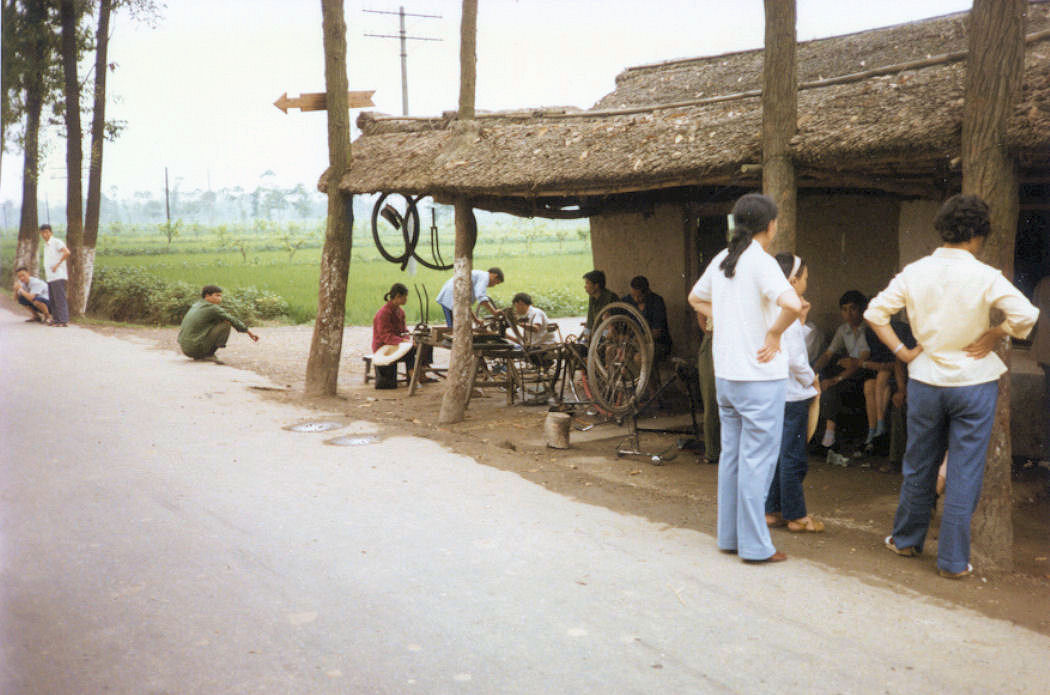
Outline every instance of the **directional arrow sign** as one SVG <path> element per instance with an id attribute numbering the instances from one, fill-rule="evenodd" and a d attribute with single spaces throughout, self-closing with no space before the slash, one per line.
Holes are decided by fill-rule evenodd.
<path id="1" fill-rule="evenodd" d="M 307 111 L 326 110 L 326 93 L 303 93 L 297 98 L 289 98 L 287 93 L 283 93 L 273 104 L 285 113 L 291 108 L 298 108 L 303 112 Z M 371 98 L 375 90 L 367 91 L 348 91 L 348 108 L 356 108 L 375 106 Z"/>

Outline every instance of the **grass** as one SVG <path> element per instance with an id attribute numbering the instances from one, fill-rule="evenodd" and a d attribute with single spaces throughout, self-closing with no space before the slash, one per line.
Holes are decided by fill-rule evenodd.
<path id="1" fill-rule="evenodd" d="M 185 282 L 193 285 L 216 284 L 230 290 L 251 287 L 275 293 L 289 302 L 289 318 L 296 323 L 311 321 L 316 315 L 321 247 L 315 236 L 293 254 L 281 248 L 281 241 L 273 235 L 243 235 L 232 239 L 206 233 L 176 237 L 170 246 L 161 235 L 100 235 L 95 266 L 108 269 L 138 267 L 164 280 Z M 516 234 L 513 229 L 498 229 L 480 239 L 475 252 L 474 269 L 485 269 L 496 264 L 504 270 L 507 282 L 493 289 L 492 296 L 499 306 L 506 306 L 517 291 L 531 293 L 535 304 L 553 316 L 579 315 L 586 310 L 586 297 L 582 288 L 582 274 L 593 267 L 589 241 L 581 234 L 567 235 L 563 230 L 537 231 L 535 227 L 526 234 Z M 365 236 L 365 225 L 358 221 L 355 231 L 347 300 L 347 324 L 368 326 L 392 283 L 401 282 L 409 287 L 411 295 L 405 310 L 409 325 L 420 322 L 420 310 L 413 286 L 425 287 L 430 296 L 429 315 L 431 322 L 443 321 L 441 308 L 432 300 L 453 271 L 434 271 L 419 266 L 414 275 L 381 258 L 370 235 Z M 6 271 L 14 252 L 14 239 L 7 234 L 0 243 L 0 254 Z M 451 261 L 451 243 L 443 240 L 442 250 Z"/>

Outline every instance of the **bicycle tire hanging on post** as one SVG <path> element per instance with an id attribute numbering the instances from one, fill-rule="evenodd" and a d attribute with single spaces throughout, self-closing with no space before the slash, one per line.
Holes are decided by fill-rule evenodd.
<path id="1" fill-rule="evenodd" d="M 444 263 L 440 251 L 435 212 L 430 229 L 430 253 L 433 260 L 429 260 L 416 253 L 420 235 L 420 218 L 417 203 L 426 196 L 421 195 L 414 197 L 408 195 L 395 193 L 384 193 L 377 200 L 373 208 L 371 219 L 372 233 L 377 249 L 383 258 L 390 262 L 399 264 L 403 271 L 413 257 L 421 265 L 432 270 L 445 271 L 452 269 L 454 265 Z M 401 233 L 404 251 L 399 254 L 392 253 L 382 242 L 380 230 L 380 217 Z M 400 196 L 405 202 L 404 213 L 387 201 L 390 196 Z"/>

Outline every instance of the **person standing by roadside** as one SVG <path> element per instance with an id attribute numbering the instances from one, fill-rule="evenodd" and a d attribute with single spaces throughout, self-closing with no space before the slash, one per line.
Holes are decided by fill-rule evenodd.
<path id="1" fill-rule="evenodd" d="M 1039 310 L 1042 318 L 1038 322 L 1035 330 L 1032 351 L 1033 357 L 1044 372 L 1044 389 L 1042 414 L 1043 420 L 1042 440 L 1043 452 L 1042 460 L 1050 463 L 1050 317 L 1050 274 L 1041 280 L 1036 287 L 1033 297 L 1034 303 Z"/>
<path id="2" fill-rule="evenodd" d="M 62 240 L 54 236 L 50 224 L 42 224 L 39 229 L 40 234 L 44 242 L 43 248 L 44 256 L 45 276 L 47 280 L 50 298 L 52 317 L 52 326 L 63 327 L 68 326 L 69 314 L 66 293 L 66 288 L 68 277 L 67 259 L 70 255 L 70 251 Z"/>
<path id="3" fill-rule="evenodd" d="M 765 519 L 765 501 L 774 472 L 781 441 L 789 361 L 780 348 L 781 335 L 799 316 L 803 304 L 768 250 L 776 234 L 777 207 L 772 199 L 760 194 L 746 194 L 737 201 L 732 211 L 734 226 L 727 248 L 715 256 L 687 297 L 702 325 L 709 316 L 714 324 L 714 367 L 721 428 L 721 455 L 719 460 L 717 541 L 719 549 L 754 563 L 784 561 L 788 557 L 773 546 Z"/>
<path id="4" fill-rule="evenodd" d="M 766 502 L 766 524 L 771 527 L 787 526 L 788 531 L 796 533 L 825 531 L 824 523 L 808 515 L 802 484 L 808 469 L 808 427 L 810 406 L 819 394 L 819 379 L 809 363 L 805 340 L 804 325 L 811 305 L 803 297 L 808 285 L 808 268 L 804 260 L 792 254 L 780 253 L 775 258 L 791 285 L 802 301 L 802 311 L 799 320 L 791 323 L 782 336 L 782 350 L 787 355 L 789 376 L 787 382 L 783 432 L 776 469 Z"/>
<path id="5" fill-rule="evenodd" d="M 871 303 L 863 316 L 883 343 L 908 366 L 907 445 L 902 464 L 903 480 L 891 535 L 885 537 L 884 545 L 899 556 L 917 556 L 922 550 L 931 519 L 938 467 L 947 451 L 947 486 L 938 543 L 938 573 L 945 578 L 960 579 L 971 575 L 970 552 L 971 517 L 978 503 L 998 394 L 998 379 L 1007 369 L 993 350 L 1006 336 L 1027 337 L 1040 312 L 996 269 L 975 259 L 991 230 L 988 205 L 975 195 L 956 195 L 946 200 L 933 222 L 944 243 L 930 255 L 906 266 Z M 917 347 L 907 348 L 890 324 L 890 316 L 906 306 Z M 998 326 L 990 327 L 990 309 L 999 309 L 1006 318 Z"/>

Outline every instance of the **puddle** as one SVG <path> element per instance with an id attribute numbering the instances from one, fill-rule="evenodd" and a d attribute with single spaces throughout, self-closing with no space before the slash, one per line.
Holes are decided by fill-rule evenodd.
<path id="1" fill-rule="evenodd" d="M 290 431 L 312 433 L 325 432 L 346 427 L 345 423 L 330 421 L 317 421 L 315 422 L 307 422 L 288 426 L 283 428 Z"/>
<path id="2" fill-rule="evenodd" d="M 374 436 L 341 436 L 324 441 L 327 444 L 337 446 L 361 446 L 376 443 L 381 440 Z"/>

